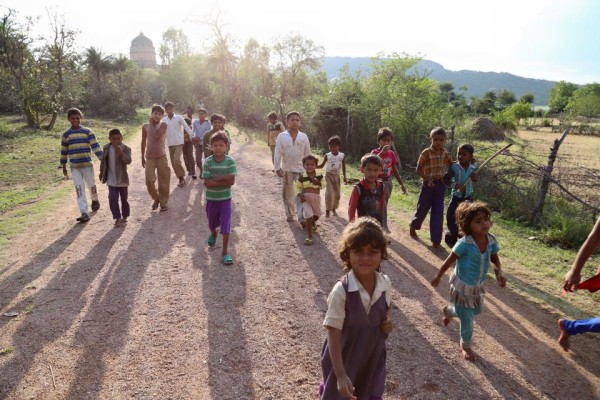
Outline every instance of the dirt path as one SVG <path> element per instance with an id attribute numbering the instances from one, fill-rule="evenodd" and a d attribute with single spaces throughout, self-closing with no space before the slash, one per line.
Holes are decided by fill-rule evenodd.
<path id="1" fill-rule="evenodd" d="M 237 136 L 233 150 L 239 173 L 234 190 L 234 207 L 232 243 L 233 268 L 220 265 L 220 250 L 209 250 L 205 243 L 208 234 L 201 181 L 192 181 L 184 188 L 177 188 L 173 177 L 169 211 L 151 213 L 138 156 L 133 159 L 130 194 L 133 215 L 127 227 L 113 230 L 104 187 L 101 191 L 102 208 L 87 225 L 73 225 L 77 212 L 74 197 L 67 198 L 63 207 L 13 241 L 7 263 L 0 270 L 0 312 L 20 311 L 18 318 L 0 317 L 0 348 L 14 347 L 12 353 L 0 355 L 0 398 L 21 399 L 314 399 L 320 379 L 319 356 L 325 333 L 321 325 L 326 307 L 325 297 L 342 272 L 336 254 L 336 242 L 346 222 L 345 217 L 322 220 L 320 234 L 312 248 L 301 244 L 304 236 L 298 225 L 286 222 L 277 181 L 270 170 L 268 150 Z M 457 322 L 444 329 L 439 322 L 449 287 L 446 281 L 436 292 L 428 283 L 447 252 L 435 252 L 406 236 L 404 227 L 395 226 L 390 260 L 382 267 L 392 280 L 395 330 L 389 338 L 387 399 L 481 398 L 568 399 L 600 398 L 599 340 L 593 336 L 577 337 L 569 355 L 557 347 L 555 316 L 508 290 L 490 285 L 484 313 L 476 319 L 475 346 L 481 358 L 476 364 L 459 359 Z M 139 148 L 139 137 L 131 144 L 135 154 Z"/>

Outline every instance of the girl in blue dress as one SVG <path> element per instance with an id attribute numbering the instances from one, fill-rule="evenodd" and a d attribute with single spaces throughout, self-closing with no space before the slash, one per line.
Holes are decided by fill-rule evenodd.
<path id="1" fill-rule="evenodd" d="M 477 201 L 472 203 L 466 202 L 460 204 L 456 211 L 456 220 L 460 233 L 464 237 L 459 240 L 453 248 L 451 253 L 444 262 L 435 278 L 431 282 L 432 287 L 437 287 L 441 278 L 450 267 L 456 263 L 450 282 L 451 289 L 450 298 L 452 304 L 444 307 L 443 312 L 443 322 L 445 327 L 453 317 L 458 317 L 460 321 L 460 345 L 464 358 L 471 361 L 475 360 L 475 354 L 471 348 L 474 326 L 474 317 L 481 312 L 485 290 L 484 285 L 486 277 L 490 264 L 493 264 L 497 282 L 503 288 L 506 284 L 506 280 L 502 273 L 500 260 L 498 256 L 499 246 L 494 236 L 489 233 L 491 212 L 486 203 Z"/>

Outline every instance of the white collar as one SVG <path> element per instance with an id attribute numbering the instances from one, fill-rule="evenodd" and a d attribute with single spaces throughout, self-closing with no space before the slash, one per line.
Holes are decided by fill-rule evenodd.
<path id="1" fill-rule="evenodd" d="M 389 281 L 384 278 L 384 274 L 376 271 L 376 281 L 375 290 L 382 292 L 391 289 L 391 285 L 390 285 Z M 361 284 L 356 277 L 353 270 L 350 270 L 348 274 L 348 292 L 355 292 L 361 289 L 365 290 Z"/>

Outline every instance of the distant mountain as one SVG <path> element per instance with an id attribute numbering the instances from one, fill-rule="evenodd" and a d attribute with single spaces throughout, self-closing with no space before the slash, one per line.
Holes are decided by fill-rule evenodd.
<path id="1" fill-rule="evenodd" d="M 530 93 L 534 94 L 534 105 L 548 105 L 549 90 L 557 83 L 554 81 L 526 78 L 507 73 L 486 72 L 466 70 L 454 71 L 448 70 L 438 63 L 428 60 L 422 60 L 416 68 L 421 72 L 429 71 L 431 79 L 442 82 L 446 81 L 452 83 L 456 92 L 462 86 L 467 87 L 466 97 L 476 96 L 480 97 L 490 89 L 499 92 L 503 88 L 515 93 L 518 100 L 523 94 Z M 371 59 L 366 57 L 325 57 L 322 67 L 329 79 L 339 76 L 340 69 L 347 64 L 351 75 L 360 70 L 364 75 L 368 75 Z"/>

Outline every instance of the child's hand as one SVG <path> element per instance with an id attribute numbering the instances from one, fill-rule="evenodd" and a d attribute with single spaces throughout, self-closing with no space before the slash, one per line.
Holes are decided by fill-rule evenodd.
<path id="1" fill-rule="evenodd" d="M 401 184 L 401 189 L 403 193 L 403 194 L 407 194 L 407 190 L 404 184 Z"/>
<path id="2" fill-rule="evenodd" d="M 146 163 L 145 159 L 143 156 L 141 160 L 142 166 L 144 169 L 146 165 Z"/>
<path id="3" fill-rule="evenodd" d="M 495 273 L 496 275 L 496 279 L 500 287 L 505 287 L 507 282 L 506 279 L 502 273 L 502 271 L 497 271 Z"/>
<path id="4" fill-rule="evenodd" d="M 390 150 L 390 145 L 386 145 L 384 146 L 383 146 L 381 151 L 382 153 L 387 151 Z"/>
<path id="5" fill-rule="evenodd" d="M 102 176 L 103 176 L 101 172 L 99 174 L 99 180 L 102 181 Z"/>
<path id="6" fill-rule="evenodd" d="M 337 385 L 338 391 L 343 397 L 349 399 L 354 400 L 358 399 L 353 395 L 354 389 L 354 387 L 350 379 L 347 375 L 344 375 L 337 379 Z"/>
<path id="7" fill-rule="evenodd" d="M 476 182 L 477 182 L 478 178 L 476 173 L 471 173 L 470 177 L 471 181 Z"/>
<path id="8" fill-rule="evenodd" d="M 461 184 L 456 184 L 455 187 L 456 190 L 460 192 L 465 193 L 465 186 Z"/>
<path id="9" fill-rule="evenodd" d="M 281 177 L 282 178 L 284 177 L 284 173 L 282 169 L 280 169 L 276 171 L 277 176 Z"/>
<path id="10" fill-rule="evenodd" d="M 439 276 L 437 276 L 430 281 L 432 282 L 430 282 L 433 287 L 438 287 L 439 283 L 441 279 Z"/>
<path id="11" fill-rule="evenodd" d="M 301 202 L 305 202 L 306 200 L 305 196 L 303 195 L 305 194 L 299 194 L 299 195 Z"/>
<path id="12" fill-rule="evenodd" d="M 120 146 L 115 146 L 116 151 L 118 156 L 123 159 L 124 153 Z"/>
<path id="13" fill-rule="evenodd" d="M 380 326 L 382 330 L 385 334 L 389 334 L 392 332 L 393 328 L 393 324 L 391 318 L 392 317 L 387 316 Z"/>
<path id="14" fill-rule="evenodd" d="M 427 182 L 429 188 L 430 186 L 430 188 L 434 187 L 435 184 L 434 183 L 433 179 L 429 178 Z"/>
<path id="15" fill-rule="evenodd" d="M 344 177 L 343 180 L 345 185 L 349 184 L 348 183 L 348 181 L 346 177 Z"/>

